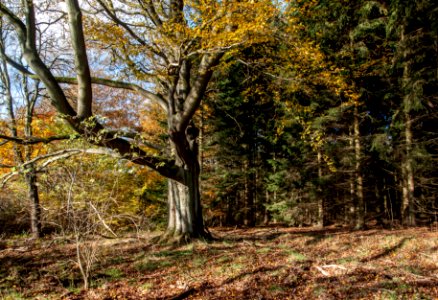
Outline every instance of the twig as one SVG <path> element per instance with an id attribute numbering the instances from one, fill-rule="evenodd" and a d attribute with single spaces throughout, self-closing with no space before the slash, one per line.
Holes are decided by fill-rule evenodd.
<path id="1" fill-rule="evenodd" d="M 94 205 L 90 202 L 89 203 L 90 207 L 95 211 L 99 219 L 102 223 L 105 228 L 106 229 L 115 237 L 117 237 L 116 233 L 114 233 L 114 232 L 106 223 L 100 215 L 100 214 Z"/>

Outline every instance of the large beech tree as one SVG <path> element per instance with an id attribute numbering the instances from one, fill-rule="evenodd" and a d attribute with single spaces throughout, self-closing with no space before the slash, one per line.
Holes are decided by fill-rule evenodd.
<path id="1" fill-rule="evenodd" d="M 44 85 L 51 104 L 73 129 L 93 144 L 113 149 L 132 162 L 150 167 L 169 179 L 168 196 L 168 236 L 198 237 L 207 235 L 203 222 L 199 190 L 198 131 L 193 118 L 203 98 L 215 68 L 220 64 L 221 58 L 240 46 L 260 42 L 269 37 L 267 24 L 275 10 L 270 1 L 150 0 L 93 0 L 85 1 L 73 0 L 57 1 L 31 0 L 11 1 L 1 0 L 0 5 L 1 20 L 10 25 L 21 48 L 23 60 L 19 62 L 5 52 L 9 64 L 30 77 L 40 80 Z M 159 154 L 147 148 L 161 149 L 142 139 L 141 132 L 107 127 L 105 122 L 93 114 L 93 85 L 125 89 L 139 94 L 145 101 L 158 103 L 167 117 L 168 143 L 169 151 L 163 151 Z M 57 30 L 65 30 L 67 52 L 49 59 L 39 51 L 41 43 L 46 43 Z M 62 57 L 69 67 L 61 72 L 56 66 L 57 58 Z M 78 87 L 74 97 L 67 96 L 72 84 Z"/>

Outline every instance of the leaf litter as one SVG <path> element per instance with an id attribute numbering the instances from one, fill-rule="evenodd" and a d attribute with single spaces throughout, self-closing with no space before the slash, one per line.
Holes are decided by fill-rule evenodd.
<path id="1" fill-rule="evenodd" d="M 8 247 L 0 251 L 0 299 L 63 299 L 67 300 L 88 299 L 298 299 L 438 299 L 438 232 L 425 228 L 416 228 L 392 230 L 376 229 L 361 231 L 350 231 L 345 228 L 330 227 L 325 229 L 305 228 L 266 227 L 247 229 L 225 228 L 210 229 L 217 239 L 211 242 L 196 241 L 190 244 L 179 246 L 153 244 L 151 234 L 113 239 L 102 239 L 98 241 L 97 261 L 93 267 L 90 290 L 83 290 L 80 272 L 75 262 L 75 244 L 66 239 L 55 243 L 51 240 L 43 240 L 28 246 L 26 240 L 5 241 Z"/>

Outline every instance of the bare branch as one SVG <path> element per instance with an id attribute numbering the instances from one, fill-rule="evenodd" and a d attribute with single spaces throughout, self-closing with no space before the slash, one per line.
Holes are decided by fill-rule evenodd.
<path id="1" fill-rule="evenodd" d="M 125 29 L 138 43 L 144 46 L 146 45 L 146 42 L 137 35 L 128 25 L 128 24 L 119 19 L 115 13 L 109 8 L 107 6 L 102 0 L 97 0 L 97 1 L 103 9 L 113 22 L 118 25 Z"/>
<path id="2" fill-rule="evenodd" d="M 47 144 L 53 141 L 75 139 L 79 138 L 80 136 L 79 134 L 69 135 L 58 135 L 45 138 L 37 137 L 27 137 L 25 138 L 13 137 L 0 134 L 0 139 L 5 139 L 3 140 L 11 141 L 17 144 L 24 145 L 29 145 L 41 143 Z"/>
<path id="3" fill-rule="evenodd" d="M 20 174 L 24 170 L 26 166 L 33 164 L 42 160 L 49 159 L 36 169 L 37 173 L 44 169 L 49 165 L 56 161 L 75 155 L 82 154 L 100 154 L 109 155 L 118 158 L 122 157 L 115 152 L 108 149 L 65 149 L 59 151 L 36 157 L 18 166 L 14 166 L 18 169 L 17 170 L 6 174 L 3 176 L 1 178 L 0 188 L 3 188 L 6 183 L 12 178 Z"/>
<path id="4" fill-rule="evenodd" d="M 124 89 L 133 91 L 137 92 L 148 99 L 157 103 L 163 108 L 166 113 L 168 110 L 168 105 L 166 101 L 163 97 L 158 94 L 153 93 L 144 89 L 136 84 L 120 81 L 102 78 L 95 77 L 91 77 L 91 83 L 116 88 Z M 22 65 L 16 62 L 12 59 L 4 54 L 7 62 L 13 67 L 19 71 L 23 74 L 33 79 L 40 79 L 37 75 L 31 72 Z M 73 84 L 78 84 L 78 79 L 71 77 L 54 77 L 58 83 Z"/>
<path id="5" fill-rule="evenodd" d="M 162 26 L 162 22 L 158 14 L 157 13 L 155 8 L 151 0 L 143 1 L 138 0 L 138 2 L 140 5 L 146 12 L 148 16 L 152 22 L 156 27 L 160 27 Z"/>
<path id="6" fill-rule="evenodd" d="M 9 165 L 0 163 L 0 168 L 13 168 L 16 166 L 12 165 Z"/>
<path id="7" fill-rule="evenodd" d="M 101 216 L 99 212 L 95 206 L 93 205 L 91 201 L 89 202 L 88 202 L 91 207 L 95 212 L 98 218 L 101 222 L 105 229 L 106 229 L 115 237 L 117 237 L 117 234 L 109 227 Z"/>
<path id="8" fill-rule="evenodd" d="M 11 11 L 7 8 L 4 4 L 0 3 L 0 10 L 9 20 L 16 30 L 19 41 L 23 51 L 23 57 L 34 71 L 38 77 L 45 85 L 50 96 L 50 99 L 54 107 L 61 113 L 67 116 L 75 117 L 76 113 L 69 103 L 64 93 L 51 72 L 41 59 L 38 53 L 35 42 L 35 14 L 33 2 L 29 0 L 24 2 L 25 4 L 25 8 L 26 25 Z"/>

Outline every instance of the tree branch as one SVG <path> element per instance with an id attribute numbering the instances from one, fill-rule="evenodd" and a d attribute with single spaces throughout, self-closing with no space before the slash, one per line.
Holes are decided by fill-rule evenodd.
<path id="1" fill-rule="evenodd" d="M 118 151 L 121 158 L 126 159 L 138 164 L 147 166 L 166 177 L 183 183 L 183 169 L 173 160 L 150 155 L 132 142 L 104 130 L 103 125 L 98 123 L 88 127 L 81 121 L 83 116 L 91 115 L 91 108 L 88 104 L 92 96 L 89 91 L 90 82 L 116 88 L 122 88 L 134 91 L 160 104 L 167 113 L 168 107 L 167 103 L 162 96 L 146 90 L 137 85 L 113 80 L 89 77 L 87 68 L 83 69 L 81 65 L 87 58 L 81 28 L 72 29 L 72 41 L 74 48 L 76 69 L 79 78 L 56 77 L 49 68 L 42 60 L 36 47 L 36 26 L 34 5 L 32 0 L 25 0 L 23 3 L 26 22 L 24 23 L 2 3 L 0 3 L 0 12 L 6 16 L 16 30 L 23 53 L 23 58 L 35 74 L 35 78 L 40 79 L 46 87 L 51 102 L 58 112 L 62 114 L 76 132 L 90 137 L 89 142 L 97 146 L 106 147 Z M 78 106 L 78 115 L 68 101 L 60 83 L 77 84 L 84 89 L 82 99 L 79 99 L 83 106 Z M 81 26 L 78 0 L 67 0 L 71 26 Z M 30 77 L 30 72 L 16 64 L 13 64 Z M 182 3 L 182 0 L 173 0 L 177 3 Z"/>
<path id="2" fill-rule="evenodd" d="M 162 22 L 159 16 L 156 11 L 156 10 L 151 0 L 143 1 L 137 0 L 140 5 L 145 11 L 152 22 L 156 27 L 162 27 Z"/>
<path id="3" fill-rule="evenodd" d="M 111 11 L 103 1 L 99 0 L 97 0 L 97 1 L 106 13 L 114 23 L 120 26 L 126 30 L 137 42 L 143 46 L 146 46 L 146 42 L 137 35 L 128 25 L 128 24 L 119 19 L 114 12 Z"/>
<path id="4" fill-rule="evenodd" d="M 13 168 L 16 166 L 12 165 L 8 165 L 0 163 L 0 168 Z"/>
<path id="5" fill-rule="evenodd" d="M 203 56 L 198 69 L 197 79 L 191 88 L 189 93 L 184 103 L 184 111 L 180 121 L 177 126 L 178 131 L 182 131 L 186 128 L 199 106 L 213 72 L 212 67 L 215 66 L 220 59 L 224 54 L 220 52 L 218 53 L 210 54 L 206 54 Z"/>
<path id="6" fill-rule="evenodd" d="M 91 201 L 88 202 L 91 207 L 95 212 L 105 229 L 107 229 L 114 237 L 118 237 L 116 233 L 110 228 L 101 216 L 99 212 L 95 206 L 93 205 Z"/>
<path id="7" fill-rule="evenodd" d="M 124 89 L 133 91 L 137 92 L 143 96 L 159 104 L 163 109 L 166 113 L 168 110 L 168 106 L 167 102 L 164 98 L 159 95 L 146 90 L 136 84 L 120 81 L 102 78 L 95 77 L 91 77 L 91 83 L 116 88 Z M 16 62 L 12 59 L 6 55 L 4 55 L 6 59 L 7 63 L 16 69 L 23 74 L 33 79 L 40 79 L 37 75 L 31 72 L 22 65 Z M 73 84 L 78 84 L 78 79 L 73 77 L 54 77 L 58 83 Z"/>
<path id="8" fill-rule="evenodd" d="M 22 145 L 29 145 L 41 143 L 47 144 L 53 141 L 75 139 L 79 138 L 80 136 L 79 134 L 71 135 L 58 135 L 45 138 L 37 137 L 31 137 L 21 138 L 8 136 L 0 134 L 0 139 L 2 139 L 16 143 Z"/>
<path id="9" fill-rule="evenodd" d="M 24 170 L 27 165 L 35 164 L 37 162 L 45 159 L 50 158 L 50 159 L 46 161 L 40 166 L 35 171 L 39 172 L 45 168 L 50 164 L 61 159 L 69 157 L 75 155 L 83 153 L 92 154 L 101 154 L 110 155 L 119 158 L 120 156 L 113 152 L 107 149 L 65 149 L 59 151 L 40 156 L 34 158 L 16 167 L 19 170 L 8 173 L 1 178 L 0 188 L 3 188 L 6 183 L 12 178 L 17 175 L 18 175 Z"/>
<path id="10" fill-rule="evenodd" d="M 24 2 L 26 10 L 25 8 L 26 25 L 11 11 L 7 8 L 4 4 L 0 3 L 0 10 L 9 20 L 15 29 L 23 52 L 23 57 L 34 71 L 38 77 L 46 85 L 53 106 L 63 115 L 74 117 L 76 113 L 67 100 L 66 96 L 50 71 L 38 55 L 35 42 L 35 14 L 33 2 L 29 0 Z"/>
<path id="11" fill-rule="evenodd" d="M 77 102 L 77 114 L 80 119 L 86 119 L 92 115 L 92 102 L 93 98 L 92 89 L 92 84 L 90 71 L 86 49 L 82 20 L 82 14 L 77 0 L 66 0 L 69 19 L 69 24 L 71 35 L 71 39 L 75 61 L 75 67 L 77 74 L 78 89 Z"/>
<path id="12" fill-rule="evenodd" d="M 116 130 L 114 131 L 109 131 L 109 133 L 115 136 L 126 138 L 133 139 L 137 141 L 143 145 L 149 148 L 160 151 L 163 150 L 163 147 L 159 145 L 149 142 L 144 140 L 143 136 L 140 134 L 136 132 L 120 131 Z"/>

